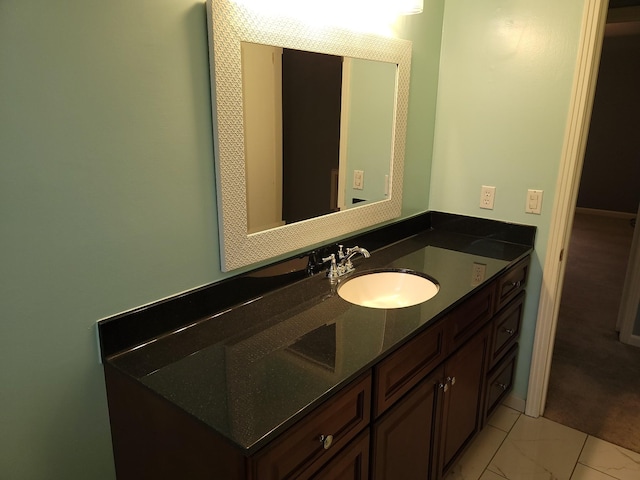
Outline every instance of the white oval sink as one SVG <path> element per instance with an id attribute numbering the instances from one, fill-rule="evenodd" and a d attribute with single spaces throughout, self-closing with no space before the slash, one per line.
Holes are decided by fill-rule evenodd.
<path id="1" fill-rule="evenodd" d="M 345 300 L 356 305 L 373 308 L 386 309 L 401 308 L 415 305 L 426 301 L 437 295 L 439 288 L 438 284 L 426 277 L 416 272 L 401 270 L 390 270 L 388 271 L 378 271 L 359 275 L 348 279 L 338 287 L 338 295 Z"/>

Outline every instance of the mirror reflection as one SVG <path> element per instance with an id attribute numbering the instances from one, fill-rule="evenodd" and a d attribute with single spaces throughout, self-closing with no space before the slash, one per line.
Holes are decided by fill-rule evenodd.
<path id="1" fill-rule="evenodd" d="M 388 199 L 393 152 L 398 64 L 265 45 L 242 41 L 241 58 L 244 119 L 247 232 L 254 233 L 366 204 Z"/>

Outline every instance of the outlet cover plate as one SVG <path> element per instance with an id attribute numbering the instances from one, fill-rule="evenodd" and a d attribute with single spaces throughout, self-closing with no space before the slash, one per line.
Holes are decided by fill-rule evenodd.
<path id="1" fill-rule="evenodd" d="M 487 209 L 494 209 L 494 203 L 495 197 L 496 187 L 492 186 L 485 186 L 483 185 L 481 189 L 480 204 L 480 208 Z"/>

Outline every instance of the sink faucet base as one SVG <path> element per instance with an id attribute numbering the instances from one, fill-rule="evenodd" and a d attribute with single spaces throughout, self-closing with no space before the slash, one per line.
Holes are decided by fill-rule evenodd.
<path id="1" fill-rule="evenodd" d="M 327 277 L 334 280 L 355 270 L 351 260 L 355 255 L 360 254 L 365 258 L 369 258 L 370 254 L 366 249 L 356 246 L 351 248 L 347 248 L 345 253 L 341 244 L 338 253 L 338 260 L 336 260 L 336 254 L 332 254 L 322 259 L 323 262 L 332 262 L 327 273 Z"/>

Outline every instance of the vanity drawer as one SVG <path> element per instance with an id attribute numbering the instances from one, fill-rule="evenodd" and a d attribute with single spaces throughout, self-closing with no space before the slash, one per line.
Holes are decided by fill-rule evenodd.
<path id="1" fill-rule="evenodd" d="M 308 468 L 315 470 L 335 455 L 361 431 L 368 425 L 370 418 L 371 392 L 371 374 L 369 372 L 336 396 L 328 400 L 306 417 L 292 427 L 263 451 L 257 454 L 253 462 L 253 479 L 258 480 L 280 480 L 296 478 L 301 471 Z M 322 443 L 321 436 L 332 438 Z"/>
<path id="2" fill-rule="evenodd" d="M 518 346 L 516 343 L 502 361 L 489 375 L 487 381 L 487 385 L 485 415 L 485 419 L 490 415 L 512 389 L 513 384 Z"/>
<path id="3" fill-rule="evenodd" d="M 495 311 L 499 310 L 512 300 L 518 293 L 524 289 L 528 274 L 530 262 L 530 257 L 528 256 L 510 269 L 498 279 Z"/>
<path id="4" fill-rule="evenodd" d="M 447 354 L 455 351 L 483 327 L 491 318 L 493 314 L 493 307 L 495 296 L 495 284 L 492 283 L 481 290 L 450 313 L 445 319 L 445 326 L 447 334 Z"/>
<path id="5" fill-rule="evenodd" d="M 365 480 L 369 478 L 369 430 L 367 429 L 329 462 L 321 467 L 319 471 L 309 469 L 296 477 L 296 480 Z"/>
<path id="6" fill-rule="evenodd" d="M 523 311 L 525 293 L 523 290 L 510 304 L 497 314 L 493 321 L 492 332 L 492 338 L 489 369 L 493 368 L 517 341 L 520 333 Z"/>
<path id="7" fill-rule="evenodd" d="M 429 372 L 439 365 L 446 355 L 444 344 L 444 322 L 440 321 L 417 336 L 381 362 L 375 367 L 374 418 L 379 416 L 414 386 L 420 382 Z"/>

